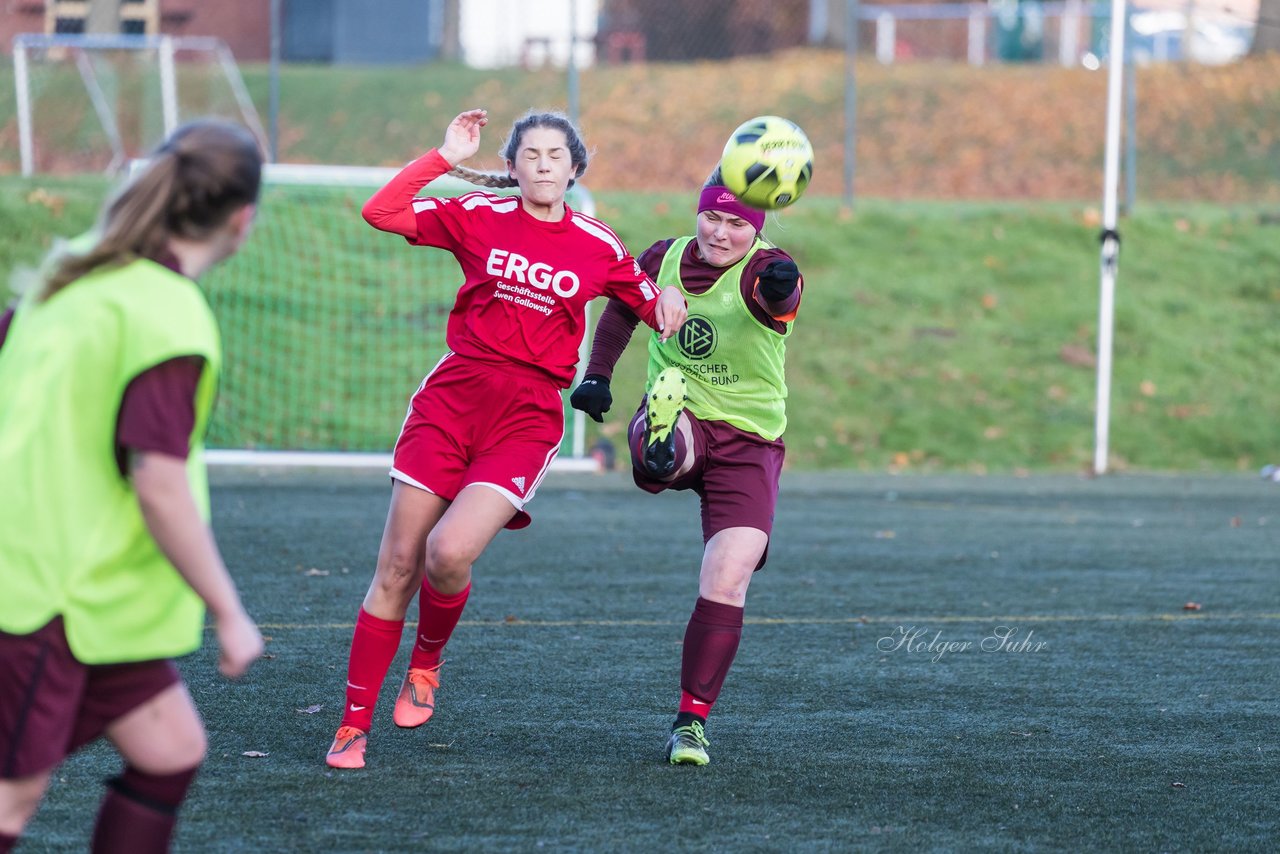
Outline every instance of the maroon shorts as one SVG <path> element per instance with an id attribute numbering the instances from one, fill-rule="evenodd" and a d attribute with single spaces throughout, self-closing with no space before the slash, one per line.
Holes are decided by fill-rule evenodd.
<path id="1" fill-rule="evenodd" d="M 0 631 L 0 685 L 6 686 L 0 694 L 0 779 L 17 779 L 52 769 L 77 749 L 101 736 L 109 725 L 181 680 L 173 661 L 167 659 L 118 664 L 87 665 L 76 660 L 68 645 L 61 617 L 56 618 L 34 633 L 14 636 Z"/>
<path id="2" fill-rule="evenodd" d="M 451 501 L 467 486 L 480 483 L 504 495 L 518 511 L 506 527 L 510 529 L 526 528 L 531 519 L 524 510 L 560 448 L 564 433 L 564 410 L 559 389 L 549 380 L 513 366 L 496 367 L 448 353 L 426 378 L 414 396 L 394 450 L 392 477 Z"/>
<path id="3" fill-rule="evenodd" d="M 668 489 L 696 491 L 701 500 L 701 514 L 704 544 L 720 531 L 732 527 L 752 527 L 771 535 L 785 450 L 782 438 L 770 441 L 721 421 L 699 419 L 686 410 L 693 438 L 693 449 L 686 448 L 682 435 L 677 438 L 677 469 L 682 465 L 685 453 L 694 453 L 692 469 L 671 481 L 656 480 L 642 470 L 636 455 L 637 442 L 631 441 L 634 481 L 642 489 L 655 494 Z M 629 437 L 643 433 L 645 408 L 643 402 L 630 424 Z M 767 554 L 767 548 L 759 564 L 763 567 Z"/>

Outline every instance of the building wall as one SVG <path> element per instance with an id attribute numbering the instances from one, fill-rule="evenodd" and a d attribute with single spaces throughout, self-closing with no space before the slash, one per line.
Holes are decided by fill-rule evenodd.
<path id="1" fill-rule="evenodd" d="M 433 0 L 336 0 L 334 11 L 334 53 L 332 59 L 335 63 L 372 64 L 389 64 L 423 62 L 434 58 L 439 46 L 439 20 L 433 20 Z"/>
<path id="2" fill-rule="evenodd" d="M 443 10 L 441 0 L 295 0 L 285 4 L 282 50 L 285 60 L 347 64 L 390 64 L 425 62 L 438 54 Z"/>
<path id="3" fill-rule="evenodd" d="M 12 38 L 19 33 L 36 33 L 43 32 L 45 23 L 44 3 L 39 0 L 0 0 L 0 45 L 6 55 L 12 54 Z"/>
<path id="4" fill-rule="evenodd" d="M 238 61 L 266 60 L 269 56 L 270 42 L 270 0 L 160 0 L 160 28 L 162 33 L 173 35 L 214 36 L 226 42 Z M 45 29 L 45 3 L 41 0 L 0 0 L 0 43 L 5 54 L 12 54 L 12 38 L 18 33 L 42 33 Z M 300 5 L 308 0 L 294 0 Z"/>
<path id="5" fill-rule="evenodd" d="M 224 40 L 238 61 L 264 61 L 269 58 L 271 26 L 270 15 L 271 0 L 203 0 L 161 0 L 161 27 L 164 32 L 174 35 L 213 36 Z"/>

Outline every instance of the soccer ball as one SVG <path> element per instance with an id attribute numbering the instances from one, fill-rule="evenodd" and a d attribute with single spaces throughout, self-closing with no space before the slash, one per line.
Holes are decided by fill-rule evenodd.
<path id="1" fill-rule="evenodd" d="M 775 116 L 763 116 L 747 120 L 734 131 L 725 145 L 719 167 L 722 183 L 745 204 L 762 209 L 782 208 L 795 202 L 804 192 L 812 176 L 813 164 L 813 148 L 803 130 L 792 121 Z"/>

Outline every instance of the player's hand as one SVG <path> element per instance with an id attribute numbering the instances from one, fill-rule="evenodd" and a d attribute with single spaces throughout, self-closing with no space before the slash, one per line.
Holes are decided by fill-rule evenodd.
<path id="1" fill-rule="evenodd" d="M 609 380 L 602 375 L 594 374 L 585 375 L 583 380 L 571 395 L 570 402 L 572 407 L 585 413 L 598 423 L 603 423 L 602 415 L 610 410 L 612 402 L 612 398 Z"/>
<path id="2" fill-rule="evenodd" d="M 660 341 L 664 342 L 677 332 L 687 318 L 687 304 L 683 294 L 679 288 L 673 286 L 669 286 L 663 289 L 658 299 L 655 314 L 655 318 L 660 337 Z"/>
<path id="3" fill-rule="evenodd" d="M 233 614 L 216 618 L 216 634 L 220 649 L 219 671 L 228 678 L 237 678 L 244 674 L 252 663 L 261 656 L 264 650 L 264 642 L 256 625 L 243 609 L 237 609 Z"/>
<path id="4" fill-rule="evenodd" d="M 459 114 L 448 126 L 445 132 L 444 143 L 436 150 L 451 166 L 455 166 L 475 155 L 479 149 L 481 128 L 488 124 L 487 111 L 483 109 L 472 109 Z"/>
<path id="5" fill-rule="evenodd" d="M 790 260 L 774 260 L 769 263 L 757 278 L 758 292 L 770 303 L 778 303 L 790 297 L 800 282 L 800 275 L 796 264 Z"/>

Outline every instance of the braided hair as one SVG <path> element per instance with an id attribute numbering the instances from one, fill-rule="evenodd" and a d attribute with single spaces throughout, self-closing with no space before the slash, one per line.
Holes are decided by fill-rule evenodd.
<path id="1" fill-rule="evenodd" d="M 510 164 L 516 160 L 525 132 L 535 128 L 548 128 L 561 131 L 564 135 L 574 170 L 574 175 L 567 184 L 570 189 L 585 172 L 589 161 L 589 156 L 579 131 L 567 117 L 557 112 L 531 112 L 515 122 L 501 149 L 501 153 L 505 161 Z M 508 188 L 518 186 L 517 180 L 508 173 L 487 172 L 456 166 L 448 173 L 476 185 L 489 188 Z"/>

